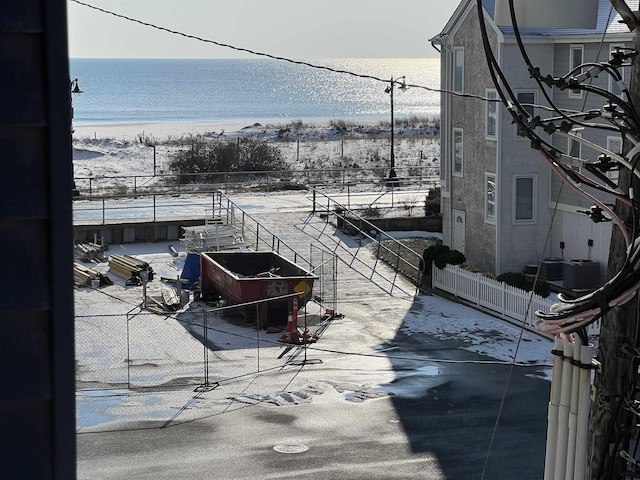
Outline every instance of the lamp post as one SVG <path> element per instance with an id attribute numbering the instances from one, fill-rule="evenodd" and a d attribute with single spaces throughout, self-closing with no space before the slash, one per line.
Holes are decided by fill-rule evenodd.
<path id="1" fill-rule="evenodd" d="M 389 84 L 386 88 L 384 92 L 390 94 L 391 120 L 391 139 L 390 166 L 390 170 L 387 183 L 394 183 L 398 182 L 397 175 L 395 171 L 395 162 L 394 139 L 394 93 L 395 85 L 398 84 L 401 90 L 406 90 L 407 88 L 405 80 L 405 75 L 397 79 L 391 78 Z"/>
<path id="2" fill-rule="evenodd" d="M 78 80 L 77 78 L 70 81 L 70 97 L 71 115 L 71 119 L 70 132 L 72 136 L 74 132 L 73 123 L 74 114 L 73 103 L 73 95 L 80 94 L 84 92 L 79 88 Z M 74 197 L 79 196 L 79 192 L 76 186 L 73 166 L 73 159 L 72 161 L 72 196 Z"/>

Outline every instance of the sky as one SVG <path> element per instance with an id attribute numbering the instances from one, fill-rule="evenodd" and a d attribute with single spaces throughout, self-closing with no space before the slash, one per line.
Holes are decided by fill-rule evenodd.
<path id="1" fill-rule="evenodd" d="M 176 0 L 79 0 L 85 3 L 156 25 L 218 42 L 268 54 L 296 59 L 329 58 L 407 58 L 438 57 L 438 53 L 427 40 L 440 32 L 459 3 L 455 0 Z M 68 5 L 69 52 L 71 58 L 250 58 L 254 56 L 228 48 L 181 37 L 106 14 L 69 0 Z"/>

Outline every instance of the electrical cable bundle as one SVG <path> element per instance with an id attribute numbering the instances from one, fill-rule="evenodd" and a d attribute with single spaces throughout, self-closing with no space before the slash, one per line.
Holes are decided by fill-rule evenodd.
<path id="1" fill-rule="evenodd" d="M 631 176 L 640 177 L 637 165 L 640 155 L 640 116 L 633 103 L 620 71 L 624 67 L 629 67 L 639 52 L 630 49 L 615 47 L 608 61 L 582 63 L 561 77 L 543 76 L 529 59 L 520 34 L 514 8 L 514 0 L 509 0 L 512 25 L 518 46 L 531 76 L 538 84 L 555 116 L 550 118 L 532 117 L 525 107 L 530 106 L 520 104 L 493 54 L 488 38 L 481 0 L 477 0 L 481 31 L 489 69 L 500 98 L 518 127 L 519 134 L 528 138 L 533 148 L 539 151 L 554 172 L 570 187 L 594 204 L 585 212 L 595 223 L 612 221 L 620 230 L 627 245 L 626 258 L 622 267 L 616 275 L 595 291 L 575 299 L 560 294 L 558 303 L 554 304 L 548 313 L 536 311 L 536 315 L 540 321 L 539 330 L 551 334 L 568 334 L 580 331 L 614 308 L 630 301 L 640 287 L 640 242 L 636 222 L 640 206 L 634 197 L 633 187 L 624 192 L 617 183 L 607 176 L 607 172 L 629 169 Z M 603 97 L 604 107 L 586 112 L 565 111 L 557 107 L 547 92 L 547 88 L 567 89 Z M 632 147 L 625 156 L 615 154 L 573 133 L 576 128 L 602 130 L 619 133 Z M 597 162 L 588 162 L 581 158 L 576 158 L 552 145 L 537 133 L 538 129 L 549 135 L 557 133 L 600 152 Z M 622 204 L 630 207 L 632 219 L 630 226 L 612 208 L 584 189 L 588 188 L 611 195 Z M 591 85 L 590 80 L 603 73 L 609 75 L 623 94 L 622 98 L 602 88 Z M 581 174 L 571 165 L 580 161 L 592 176 Z"/>

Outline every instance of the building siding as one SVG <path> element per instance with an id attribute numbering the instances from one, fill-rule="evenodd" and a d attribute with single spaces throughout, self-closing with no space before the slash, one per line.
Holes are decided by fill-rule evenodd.
<path id="1" fill-rule="evenodd" d="M 459 128 L 463 130 L 464 172 L 462 177 L 453 176 L 451 180 L 451 208 L 465 212 L 466 225 L 465 234 L 465 254 L 469 263 L 481 269 L 493 271 L 496 257 L 496 225 L 485 222 L 485 172 L 496 173 L 497 141 L 485 139 L 486 110 L 484 101 L 477 99 L 470 100 L 459 97 L 452 97 L 451 128 Z M 478 25 L 477 11 L 472 9 L 453 38 L 453 45 L 465 47 L 465 93 L 484 97 L 488 88 L 495 88 L 490 78 Z M 497 40 L 494 33 L 491 39 L 493 47 L 497 49 Z"/>
<path id="2" fill-rule="evenodd" d="M 485 139 L 485 102 L 476 99 L 442 95 L 442 162 L 453 161 L 452 132 L 456 127 L 464 131 L 464 174 L 460 176 L 445 175 L 446 185 L 442 199 L 444 244 L 453 245 L 453 227 L 451 216 L 454 211 L 464 211 L 466 224 L 465 254 L 468 264 L 483 270 L 499 273 L 523 270 L 527 265 L 552 256 L 600 261 L 602 270 L 606 269 L 611 229 L 611 223 L 596 224 L 578 210 L 587 210 L 593 203 L 568 187 L 560 187 L 562 181 L 538 152 L 532 148 L 528 139 L 518 138 L 510 114 L 501 106 L 498 122 L 498 142 Z M 530 29 L 524 38 L 529 58 L 543 75 L 562 76 L 569 71 L 571 45 L 583 45 L 583 61 L 606 60 L 612 45 L 630 44 L 632 34 L 621 32 L 601 43 L 602 35 L 594 31 L 563 31 L 543 33 Z M 493 85 L 487 66 L 474 2 L 463 2 L 442 34 L 436 38 L 443 44 L 443 88 L 452 90 L 451 52 L 454 46 L 465 46 L 465 93 L 483 96 Z M 537 92 L 536 105 L 548 105 L 541 89 L 531 77 L 510 29 L 489 24 L 490 42 L 511 87 L 515 92 Z M 514 177 L 525 175 L 536 179 L 536 212 L 533 222 L 514 222 Z M 605 101 L 598 95 L 571 96 L 568 90 L 544 88 L 559 108 L 570 110 L 601 109 Z M 485 222 L 485 177 L 486 173 L 496 173 L 496 224 Z M 584 130 L 585 139 L 607 148 L 607 137 L 616 136 L 615 132 Z M 564 136 L 542 134 L 544 139 L 562 151 L 567 151 L 568 139 Z M 607 91 L 610 87 L 608 75 L 602 72 L 591 84 Z M 582 146 L 583 158 L 595 161 L 601 153 Z M 553 114 L 539 107 L 534 114 L 543 117 Z M 613 203 L 609 195 L 597 193 L 598 198 L 607 203 Z M 611 7 L 600 1 L 599 11 Z M 594 241 L 591 247 L 586 243 L 589 239 Z M 604 22 L 597 29 L 605 29 Z"/>

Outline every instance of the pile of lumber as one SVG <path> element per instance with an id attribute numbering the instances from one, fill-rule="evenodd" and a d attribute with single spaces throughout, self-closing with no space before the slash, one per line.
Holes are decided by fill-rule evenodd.
<path id="1" fill-rule="evenodd" d="M 105 246 L 95 243 L 87 243 L 83 244 L 76 244 L 74 247 L 74 257 L 82 261 L 104 261 L 104 256 Z"/>
<path id="2" fill-rule="evenodd" d="M 161 294 L 159 297 L 147 296 L 146 309 L 155 313 L 161 313 L 175 311 L 180 309 L 181 305 L 180 299 L 174 289 L 170 287 L 163 287 L 161 290 Z"/>
<path id="3" fill-rule="evenodd" d="M 109 258 L 109 263 L 110 271 L 119 276 L 126 279 L 128 284 L 132 284 L 137 285 L 141 284 L 145 274 L 147 275 L 147 281 L 151 281 L 153 278 L 153 271 L 150 265 L 146 262 L 129 255 L 112 254 Z"/>
<path id="4" fill-rule="evenodd" d="M 95 288 L 106 285 L 112 285 L 113 283 L 106 275 L 86 267 L 74 261 L 74 283 L 79 286 L 89 286 Z"/>

